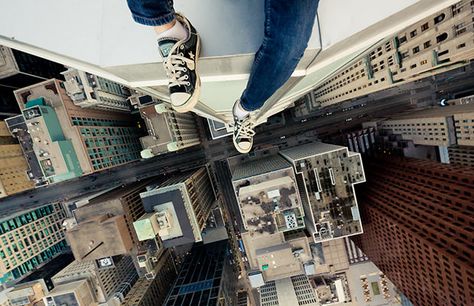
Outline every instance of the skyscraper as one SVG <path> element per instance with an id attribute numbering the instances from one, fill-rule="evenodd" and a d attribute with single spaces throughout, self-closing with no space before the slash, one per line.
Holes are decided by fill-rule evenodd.
<path id="1" fill-rule="evenodd" d="M 455 164 L 462 165 L 468 167 L 474 168 L 474 146 L 450 146 L 449 148 L 448 146 L 449 157 L 449 161 L 451 164 Z"/>
<path id="2" fill-rule="evenodd" d="M 66 71 L 62 72 L 65 79 L 64 86 L 69 97 L 70 97 L 74 104 L 83 108 L 89 108 L 102 109 L 110 111 L 130 112 L 130 105 L 128 98 L 130 95 L 130 91 L 122 85 L 86 72 L 71 68 Z"/>
<path id="3" fill-rule="evenodd" d="M 105 257 L 118 255 L 131 254 L 132 249 L 136 250 L 136 247 L 139 242 L 136 234 L 133 228 L 133 222 L 139 219 L 145 212 L 140 196 L 140 192 L 145 192 L 150 180 L 142 181 L 122 186 L 88 199 L 83 205 L 74 210 L 74 218 L 67 219 L 66 226 L 66 235 L 68 239 L 75 257 L 77 261 L 88 260 L 96 260 Z"/>
<path id="4" fill-rule="evenodd" d="M 392 134 L 400 134 L 403 140 L 411 140 L 418 145 L 447 146 L 458 144 L 461 145 L 474 145 L 474 138 L 471 131 L 474 131 L 474 104 L 469 104 L 465 105 L 454 105 L 443 107 L 437 107 L 420 110 L 415 110 L 408 113 L 399 115 L 387 120 L 381 122 L 379 128 Z"/>
<path id="5" fill-rule="evenodd" d="M 163 102 L 158 102 L 139 107 L 140 115 L 145 122 L 147 130 L 149 135 L 139 138 L 143 148 L 141 152 L 142 158 L 149 158 L 161 154 L 175 151 L 200 144 L 200 139 L 195 120 L 194 115 L 190 113 L 179 113 L 173 110 L 171 106 Z"/>
<path id="6" fill-rule="evenodd" d="M 45 59 L 34 55 L 0 45 L 0 117 L 3 114 L 18 114 L 19 110 L 14 98 L 13 90 L 34 84 L 50 78 L 55 78 L 60 77 L 60 73 L 65 69 L 63 65 Z"/>
<path id="7" fill-rule="evenodd" d="M 359 215 L 357 200 L 353 186 L 366 181 L 360 153 L 351 152 L 345 147 L 322 143 L 310 143 L 283 150 L 280 154 L 292 164 L 295 170 L 302 199 L 308 221 L 306 227 L 316 242 L 362 233 L 362 227 Z"/>
<path id="8" fill-rule="evenodd" d="M 36 109 L 46 107 L 48 114 L 54 113 L 57 118 L 57 133 L 51 133 L 49 129 L 42 130 L 50 136 L 64 134 L 57 139 L 72 143 L 71 147 L 78 159 L 82 173 L 86 174 L 109 168 L 139 159 L 141 147 L 138 139 L 140 135 L 135 121 L 131 115 L 103 110 L 82 108 L 74 104 L 65 92 L 64 83 L 58 80 L 53 79 L 24 88 L 15 91 L 18 103 L 26 119 L 30 118 L 28 114 L 34 114 Z M 27 127 L 30 132 L 37 129 L 33 123 Z M 42 145 L 49 145 L 49 141 L 39 138 Z M 42 155 L 40 151 L 35 151 L 36 155 Z M 36 144 L 40 142 L 33 139 Z M 52 136 L 50 141 L 55 141 Z M 40 113 L 44 115 L 45 111 Z"/>
<path id="9" fill-rule="evenodd" d="M 19 192 L 33 188 L 34 188 L 34 183 L 30 181 L 27 173 L 28 169 L 28 165 L 20 145 L 15 140 L 9 132 L 4 122 L 0 120 L 0 198 Z"/>
<path id="10" fill-rule="evenodd" d="M 67 246 L 65 239 L 64 232 L 61 227 L 61 223 L 65 216 L 62 206 L 58 203 L 53 203 L 31 211 L 25 212 L 19 215 L 0 218 L 0 286 L 9 281 L 18 279 L 30 272 L 41 264 L 48 261 L 56 255 L 62 252 Z"/>
<path id="11" fill-rule="evenodd" d="M 186 258 L 178 274 L 178 277 L 163 305 L 170 306 L 204 305 L 208 306 L 227 305 L 233 305 L 235 302 L 236 294 L 234 286 L 235 281 L 232 269 L 229 263 L 228 241 L 222 240 L 208 244 L 198 244 L 194 245 L 190 253 Z"/>
<path id="12" fill-rule="evenodd" d="M 139 240 L 144 240 L 153 239 L 158 235 L 163 241 L 164 247 L 172 247 L 202 241 L 202 231 L 204 228 L 212 207 L 216 200 L 215 192 L 207 166 L 196 170 L 171 176 L 163 181 L 147 188 L 147 191 L 140 194 L 144 207 L 146 213 L 138 220 L 133 224 Z"/>
<path id="13" fill-rule="evenodd" d="M 176 279 L 177 273 L 174 261 L 169 250 L 164 250 L 158 258 L 154 271 L 156 271 L 156 275 L 153 279 L 141 278 L 137 281 L 125 298 L 122 305 L 127 306 L 149 306 L 162 305 L 168 294 Z"/>
<path id="14" fill-rule="evenodd" d="M 368 180 L 359 191 L 364 228 L 364 234 L 353 238 L 362 250 L 415 305 L 472 305 L 474 301 L 474 291 L 472 287 L 474 280 L 474 270 L 473 266 L 474 246 L 472 235 L 474 175 L 472 169 L 461 166 L 440 164 L 433 161 L 402 158 L 391 156 L 380 156 L 367 159 L 365 165 Z"/>
<path id="15" fill-rule="evenodd" d="M 309 98 L 298 103 L 295 109 L 296 114 L 300 116 L 307 114 L 316 109 L 361 96 L 420 78 L 458 67 L 462 62 L 467 63 L 474 58 L 474 46 L 473 42 L 474 34 L 472 22 L 474 2 L 467 0 L 463 0 L 415 23 L 379 43 L 350 62 L 319 84 Z"/>
<path id="16" fill-rule="evenodd" d="M 95 305 L 102 303 L 110 303 L 112 305 L 120 301 L 120 298 L 127 294 L 138 278 L 132 257 L 128 256 L 115 256 L 108 262 L 109 266 L 100 266 L 95 260 L 81 261 L 74 261 L 55 275 L 52 279 L 55 286 L 44 299 L 45 305 L 63 305 L 63 303 L 73 303 L 72 305 L 84 306 Z"/>

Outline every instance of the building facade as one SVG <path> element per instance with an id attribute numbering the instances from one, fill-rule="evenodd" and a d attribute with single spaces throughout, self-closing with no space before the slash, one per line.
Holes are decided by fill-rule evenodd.
<path id="1" fill-rule="evenodd" d="M 474 168 L 474 146 L 450 146 L 449 148 L 448 146 L 449 161 L 451 164 L 455 164 L 464 166 Z"/>
<path id="2" fill-rule="evenodd" d="M 421 145 L 441 146 L 446 147 L 457 144 L 462 145 L 474 145 L 474 104 L 461 104 L 442 107 L 436 107 L 422 110 L 414 111 L 404 115 L 400 115 L 390 119 L 382 121 L 379 125 L 380 129 L 390 134 L 401 135 L 403 140 L 411 140 L 414 144 Z"/>
<path id="3" fill-rule="evenodd" d="M 55 78 L 59 77 L 61 72 L 65 69 L 63 65 L 47 60 L 43 58 L 1 45 L 0 46 L 0 115 L 9 116 L 20 113 L 12 90 L 17 89 L 43 81 L 50 78 Z"/>
<path id="4" fill-rule="evenodd" d="M 15 140 L 10 133 L 6 125 L 3 121 L 0 121 L 0 198 L 26 190 L 34 188 L 34 183 L 28 178 L 27 171 L 29 170 L 28 165 L 20 145 Z"/>
<path id="5" fill-rule="evenodd" d="M 55 286 L 44 299 L 46 305 L 49 305 L 47 301 L 55 301 L 56 305 L 61 305 L 67 301 L 77 303 L 73 305 L 83 306 L 96 305 L 103 303 L 109 303 L 113 305 L 129 292 L 131 287 L 139 278 L 131 256 L 116 256 L 111 258 L 110 265 L 106 267 L 101 267 L 95 260 L 83 261 L 74 261 L 65 268 L 55 275 L 52 279 Z"/>
<path id="6" fill-rule="evenodd" d="M 110 168 L 139 159 L 141 147 L 139 141 L 139 131 L 136 125 L 136 121 L 129 115 L 97 109 L 82 108 L 74 104 L 66 93 L 63 82 L 53 79 L 14 91 L 20 108 L 25 113 L 29 107 L 35 107 L 31 101 L 38 101 L 42 99 L 44 106 L 51 108 L 55 112 L 65 139 L 70 141 L 79 161 L 82 173 L 86 174 Z M 28 126 L 29 131 L 34 127 Z"/>
<path id="7" fill-rule="evenodd" d="M 463 0 L 419 21 L 373 47 L 350 63 L 340 69 L 315 88 L 312 97 L 300 102 L 296 107 L 295 112 L 299 117 L 308 113 L 313 109 L 334 104 L 417 79 L 451 69 L 468 62 L 474 58 L 474 33 L 472 21 L 474 4 L 469 0 Z"/>
<path id="8" fill-rule="evenodd" d="M 216 200 L 215 190 L 207 167 L 203 167 L 193 171 L 172 176 L 159 183 L 149 187 L 147 191 L 140 194 L 146 213 L 141 219 L 134 222 L 134 226 L 140 239 L 153 239 L 158 235 L 163 242 L 164 247 L 170 247 L 202 241 L 202 231 L 205 227 L 212 206 Z M 150 233 L 151 236 L 145 235 L 140 233 Z"/>
<path id="9" fill-rule="evenodd" d="M 67 93 L 75 105 L 85 108 L 93 108 L 106 110 L 110 111 L 129 112 L 131 107 L 128 97 L 130 96 L 130 90 L 122 85 L 86 72 L 71 68 L 66 71 L 62 72 L 65 79 L 64 85 Z"/>
<path id="10" fill-rule="evenodd" d="M 474 300 L 474 292 L 472 288 L 474 273 L 472 262 L 474 246 L 472 240 L 472 215 L 474 182 L 473 169 L 461 166 L 440 164 L 435 161 L 398 158 L 394 156 L 380 156 L 366 161 L 366 169 L 368 181 L 360 190 L 362 215 L 364 223 L 364 234 L 353 238 L 355 242 L 376 266 L 416 305 L 440 304 L 445 305 L 472 305 Z"/>
<path id="11" fill-rule="evenodd" d="M 161 254 L 154 269 L 156 271 L 156 275 L 153 279 L 141 278 L 137 281 L 125 298 L 122 305 L 127 306 L 148 306 L 163 305 L 164 302 L 169 292 L 177 277 L 177 273 L 174 261 L 169 250 L 164 250 Z"/>
<path id="12" fill-rule="evenodd" d="M 58 203 L 53 203 L 22 214 L 21 215 L 2 218 L 0 224 L 0 285 L 21 278 L 33 270 L 40 265 L 50 260 L 58 254 L 64 251 L 67 246 L 64 233 L 61 227 L 61 223 L 65 216 L 62 206 Z"/>
<path id="13" fill-rule="evenodd" d="M 292 276 L 294 277 L 269 282 L 260 288 L 260 305 L 264 306 L 305 305 L 315 306 L 319 304 L 315 291 L 311 285 L 306 275 Z"/>
<path id="14" fill-rule="evenodd" d="M 228 263 L 229 261 L 228 244 L 226 240 L 222 240 L 208 244 L 197 244 L 193 246 L 190 253 L 186 258 L 181 267 L 176 281 L 173 285 L 167 298 L 163 305 L 170 306 L 204 305 L 208 306 L 233 305 L 235 302 L 236 294 L 234 286 L 235 281 L 232 270 Z"/>
<path id="15" fill-rule="evenodd" d="M 139 138 L 143 149 L 141 152 L 141 158 L 148 158 L 165 153 L 175 151 L 200 144 L 200 139 L 195 120 L 194 115 L 190 113 L 178 113 L 173 110 L 169 104 L 163 102 L 155 104 L 155 103 L 146 105 L 139 108 L 140 115 L 145 122 L 149 135 Z"/>

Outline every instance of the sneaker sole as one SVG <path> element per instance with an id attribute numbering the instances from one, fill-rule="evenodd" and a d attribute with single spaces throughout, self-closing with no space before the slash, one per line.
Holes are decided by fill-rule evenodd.
<path id="1" fill-rule="evenodd" d="M 180 113 L 185 113 L 191 111 L 195 106 L 199 100 L 201 83 L 200 78 L 200 77 L 197 70 L 198 66 L 198 63 L 200 55 L 200 37 L 197 33 L 197 58 L 195 62 L 196 81 L 195 89 L 188 101 L 181 105 L 175 105 L 171 103 L 172 106 L 174 110 Z"/>
<path id="2" fill-rule="evenodd" d="M 233 143 L 235 148 L 239 153 L 244 154 L 248 153 L 252 150 L 253 146 L 253 140 L 250 147 L 248 150 L 244 150 L 239 147 L 236 142 L 234 136 L 233 138 Z"/>

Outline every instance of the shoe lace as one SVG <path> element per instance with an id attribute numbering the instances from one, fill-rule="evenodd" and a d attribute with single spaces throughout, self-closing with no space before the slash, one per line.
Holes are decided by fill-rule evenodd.
<path id="1" fill-rule="evenodd" d="M 255 128 L 255 123 L 251 120 L 248 118 L 241 120 L 236 120 L 237 133 L 237 137 L 240 138 L 251 138 L 255 135 L 254 126 Z"/>
<path id="2" fill-rule="evenodd" d="M 182 52 L 175 52 L 178 48 L 182 49 L 183 44 L 176 43 L 170 51 L 169 56 L 165 59 L 164 63 L 164 67 L 169 80 L 169 86 L 191 85 L 188 80 L 189 76 L 185 73 L 189 69 L 186 67 L 190 67 L 190 69 L 194 69 L 194 61 L 188 58 L 186 58 Z"/>

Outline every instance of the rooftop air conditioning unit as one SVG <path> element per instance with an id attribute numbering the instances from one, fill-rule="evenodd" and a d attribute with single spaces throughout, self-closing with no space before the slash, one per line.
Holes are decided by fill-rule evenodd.
<path id="1" fill-rule="evenodd" d="M 287 228 L 291 229 L 299 227 L 298 226 L 297 219 L 295 213 L 287 213 L 289 214 L 285 214 L 284 219 L 285 217 L 285 221 Z"/>
<path id="2" fill-rule="evenodd" d="M 156 276 L 154 272 L 148 272 L 150 273 L 146 273 L 145 276 L 147 280 L 153 280 L 155 277 Z"/>

